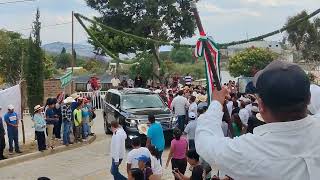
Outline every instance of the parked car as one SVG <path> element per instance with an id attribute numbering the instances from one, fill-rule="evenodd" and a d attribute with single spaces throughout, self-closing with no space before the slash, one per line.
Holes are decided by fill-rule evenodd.
<path id="1" fill-rule="evenodd" d="M 170 142 L 172 138 L 172 131 L 176 125 L 176 119 L 170 110 L 160 97 L 159 95 L 149 90 L 140 88 L 126 88 L 122 90 L 111 89 L 107 91 L 104 101 L 104 108 L 103 113 L 105 134 L 111 134 L 111 127 L 110 123 L 115 120 L 123 127 L 128 136 L 126 143 L 127 147 L 131 145 L 131 140 L 136 137 L 140 137 L 142 141 L 142 145 L 145 145 L 146 139 L 146 135 L 139 133 L 138 126 L 142 124 L 148 124 L 148 115 L 152 113 L 155 117 L 157 122 L 161 124 L 164 131 L 166 142 Z"/>

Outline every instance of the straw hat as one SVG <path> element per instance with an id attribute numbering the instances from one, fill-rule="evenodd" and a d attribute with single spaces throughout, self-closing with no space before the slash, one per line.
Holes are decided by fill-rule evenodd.
<path id="1" fill-rule="evenodd" d="M 39 105 L 36 105 L 34 108 L 34 112 L 38 112 L 36 111 L 43 109 L 43 107 Z"/>
<path id="2" fill-rule="evenodd" d="M 14 108 L 14 107 L 11 103 L 9 106 L 8 104 L 8 109 L 11 110 L 15 109 Z"/>
<path id="3" fill-rule="evenodd" d="M 258 113 L 257 115 L 256 113 L 256 118 L 260 121 L 265 122 L 260 113 Z"/>
<path id="4" fill-rule="evenodd" d="M 202 102 L 206 102 L 207 100 L 207 96 L 205 95 L 200 95 L 196 98 L 198 98 L 198 101 Z"/>
<path id="5" fill-rule="evenodd" d="M 71 97 L 67 97 L 63 102 L 66 104 L 71 103 L 76 101 Z"/>
<path id="6" fill-rule="evenodd" d="M 81 96 L 76 93 L 75 93 L 70 96 L 74 99 L 80 98 L 79 97 Z"/>
<path id="7" fill-rule="evenodd" d="M 138 129 L 140 134 L 142 134 L 147 135 L 147 134 L 149 127 L 147 124 L 140 124 L 139 126 L 138 124 Z"/>

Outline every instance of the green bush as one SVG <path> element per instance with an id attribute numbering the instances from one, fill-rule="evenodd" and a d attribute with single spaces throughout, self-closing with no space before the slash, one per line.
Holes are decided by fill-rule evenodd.
<path id="1" fill-rule="evenodd" d="M 230 59 L 228 66 L 228 69 L 231 75 L 235 77 L 241 76 L 249 77 L 253 76 L 255 72 L 264 68 L 265 67 L 277 57 L 277 55 L 271 51 L 259 48 L 249 48 L 244 51 L 239 53 Z"/>

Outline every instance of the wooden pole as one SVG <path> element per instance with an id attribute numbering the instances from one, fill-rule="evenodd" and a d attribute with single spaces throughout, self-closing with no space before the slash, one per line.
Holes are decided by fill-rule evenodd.
<path id="1" fill-rule="evenodd" d="M 74 69 L 75 56 L 74 58 L 74 11 L 72 11 L 72 63 L 71 61 L 72 69 L 72 73 Z"/>
<path id="2" fill-rule="evenodd" d="M 24 104 L 23 106 L 24 102 L 23 104 L 24 96 L 23 91 L 22 82 L 20 82 L 20 87 L 21 103 L 21 108 L 20 106 L 21 110 L 20 109 L 21 121 L 22 132 L 23 140 L 23 144 L 27 143 L 26 142 L 25 137 L 25 130 L 23 118 L 24 116 L 23 117 L 24 108 Z"/>

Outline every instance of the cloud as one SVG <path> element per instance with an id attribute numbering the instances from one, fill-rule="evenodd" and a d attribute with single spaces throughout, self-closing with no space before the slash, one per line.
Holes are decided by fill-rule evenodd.
<path id="1" fill-rule="evenodd" d="M 299 1 L 291 0 L 241 0 L 242 3 L 247 4 L 256 4 L 267 7 L 273 7 L 290 6 L 295 6 L 299 5 Z"/>
<path id="2" fill-rule="evenodd" d="M 198 8 L 199 8 L 201 13 L 212 14 L 224 15 L 228 15 L 247 16 L 252 16 L 257 17 L 262 15 L 258 12 L 251 9 L 245 8 L 232 8 L 228 9 L 219 7 L 211 3 L 203 1 L 200 1 L 198 4 Z"/>

